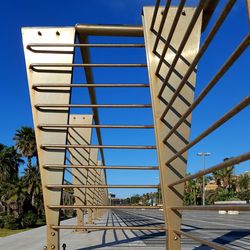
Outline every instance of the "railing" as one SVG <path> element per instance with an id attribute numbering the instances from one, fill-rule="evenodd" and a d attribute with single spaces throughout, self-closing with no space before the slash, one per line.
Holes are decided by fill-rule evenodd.
<path id="1" fill-rule="evenodd" d="M 203 16 L 202 31 L 206 30 L 207 25 L 217 6 L 220 1 L 200 1 L 192 15 L 184 33 L 183 37 L 178 46 L 174 48 L 174 53 L 171 52 L 174 43 L 173 38 L 180 26 L 182 14 L 185 14 L 185 0 L 181 0 L 172 17 L 171 25 L 166 24 L 171 8 L 170 1 L 165 1 L 165 7 L 160 7 L 160 0 L 157 0 L 152 14 L 144 10 L 144 27 L 146 30 L 146 46 L 148 55 L 148 60 L 152 84 L 158 85 L 152 95 L 153 103 L 153 109 L 161 113 L 160 119 L 162 123 L 155 121 L 156 132 L 162 131 L 165 123 L 171 119 L 169 115 L 172 111 L 173 107 L 177 107 L 176 101 L 181 98 L 184 103 L 182 111 L 179 115 L 177 120 L 173 122 L 163 137 L 159 138 L 157 145 L 158 151 L 164 151 L 173 141 L 173 137 L 177 134 L 185 134 L 183 126 L 192 113 L 207 96 L 219 82 L 231 67 L 247 49 L 250 43 L 250 37 L 249 30 L 241 42 L 231 55 L 198 95 L 195 99 L 188 102 L 183 95 L 183 90 L 190 85 L 190 76 L 196 72 L 196 67 L 200 61 L 233 8 L 237 0 L 228 0 L 221 11 L 200 48 L 188 64 L 188 68 L 184 70 L 182 76 L 179 76 L 176 68 L 179 62 L 185 59 L 182 55 L 187 43 L 192 37 L 194 28 L 198 25 L 202 14 Z M 183 194 L 183 187 L 186 182 L 230 166 L 246 161 L 250 159 L 250 152 L 246 152 L 224 162 L 192 175 L 186 176 L 185 171 L 179 168 L 175 161 L 179 159 L 186 160 L 183 156 L 186 152 L 232 118 L 249 106 L 250 102 L 250 97 L 248 94 L 244 99 L 189 143 L 189 138 L 186 138 L 185 145 L 176 145 L 175 149 L 167 158 L 162 156 L 162 166 L 158 166 L 163 174 L 170 175 L 173 171 L 175 175 L 173 179 L 167 178 L 162 178 L 161 187 L 162 187 L 165 215 L 168 225 L 168 245 L 169 249 L 180 249 L 180 242 L 179 238 L 182 236 L 189 238 L 215 249 L 227 249 L 227 248 L 185 232 L 180 229 L 181 223 L 181 216 L 174 217 L 172 212 L 177 213 L 184 210 L 198 210 L 217 211 L 223 209 L 227 210 L 250 211 L 250 205 L 232 205 L 228 206 L 224 205 L 196 206 L 183 206 L 179 196 Z M 170 84 L 172 75 L 180 77 L 178 84 L 172 89 Z M 167 27 L 168 31 L 168 35 L 163 36 L 163 30 Z M 250 0 L 246 1 L 246 7 L 249 12 Z M 166 91 L 172 92 L 171 93 L 166 102 Z M 162 102 L 163 107 L 159 109 L 158 99 Z M 146 22 L 152 15 L 152 21 Z M 161 71 L 167 74 L 164 78 Z M 167 58 L 173 58 L 170 63 Z M 161 40 L 163 45 L 159 46 Z M 152 57 L 156 62 L 151 61 Z"/>
<path id="2" fill-rule="evenodd" d="M 94 83 L 93 78 L 92 68 L 97 67 L 126 67 L 148 67 L 143 63 L 131 64 L 97 64 L 90 63 L 88 48 L 127 48 L 132 49 L 144 48 L 145 44 L 88 44 L 87 35 L 142 36 L 142 27 L 110 26 L 99 26 L 77 25 L 75 29 L 80 43 L 58 42 L 36 42 L 35 39 L 24 42 L 26 51 L 26 60 L 33 114 L 38 146 L 39 161 L 43 183 L 44 200 L 48 227 L 47 248 L 52 249 L 59 249 L 59 229 L 90 230 L 94 229 L 107 230 L 120 229 L 143 230 L 165 230 L 165 227 L 153 226 L 104 226 L 92 225 L 92 213 L 98 213 L 94 218 L 102 216 L 106 209 L 111 209 L 115 207 L 109 204 L 107 197 L 107 190 L 114 188 L 125 188 L 158 189 L 160 185 L 108 185 L 106 177 L 106 170 L 126 170 L 155 171 L 159 170 L 158 166 L 145 166 L 105 165 L 104 149 L 156 150 L 156 145 L 103 145 L 102 140 L 101 129 L 154 129 L 154 125 L 146 124 L 139 125 L 105 124 L 99 123 L 99 108 L 124 109 L 152 109 L 152 104 L 97 104 L 95 88 L 149 88 L 149 84 L 135 83 Z M 61 225 L 55 220 L 61 210 L 77 210 L 77 225 Z M 91 103 L 84 103 L 74 104 L 70 103 L 71 89 L 88 88 Z M 87 83 L 71 83 L 71 79 L 67 81 L 65 74 L 72 78 L 73 68 L 84 67 Z M 68 189 L 74 190 L 75 204 L 62 204 L 59 199 L 52 199 L 49 197 L 60 197 L 61 192 Z M 74 48 L 80 48 L 82 55 L 82 64 L 77 64 L 72 61 L 66 61 L 66 57 L 75 53 Z M 89 115 L 71 115 L 72 109 L 87 108 L 92 109 L 93 116 Z M 114 208 L 119 209 L 151 209 L 151 206 L 127 206 L 121 205 Z M 98 144 L 93 144 L 90 139 L 91 129 L 96 130 Z M 64 173 L 73 176 L 73 182 L 62 180 Z M 88 214 L 88 224 L 84 224 L 84 213 L 86 209 Z M 53 58 L 54 54 L 62 56 L 61 63 Z M 101 154 L 101 162 L 97 163 L 97 153 L 99 149 Z M 62 34 L 65 30 L 55 29 L 55 35 Z M 38 31 L 38 36 L 42 36 L 48 29 Z M 39 61 L 38 55 L 45 56 L 46 60 Z M 159 209 L 163 206 L 156 206 L 152 209 Z M 95 156 L 91 158 L 91 153 L 95 151 Z M 60 153 L 60 160 L 55 156 Z M 52 115 L 48 119 L 47 114 Z M 33 32 L 28 29 L 27 33 Z M 58 182 L 59 173 L 61 176 Z M 100 171 L 105 175 L 103 177 Z"/>
<path id="3" fill-rule="evenodd" d="M 196 98 L 194 99 L 196 68 L 200 61 L 233 8 L 237 0 L 228 0 L 199 49 L 201 30 L 204 31 L 216 8 L 218 0 L 211 1 L 201 0 L 195 8 L 186 7 L 186 0 L 181 0 L 176 8 L 172 8 L 170 0 L 164 1 L 164 7 L 160 7 L 161 0 L 157 0 L 154 10 L 150 7 L 144 9 L 143 18 L 144 26 L 78 25 L 74 28 L 48 28 L 24 29 L 23 34 L 26 65 L 38 150 L 47 223 L 48 225 L 47 240 L 49 249 L 59 249 L 59 229 L 70 229 L 83 230 L 94 229 L 162 230 L 167 232 L 167 249 L 180 249 L 181 245 L 180 237 L 185 236 L 216 249 L 226 248 L 181 230 L 181 210 L 208 210 L 213 211 L 229 208 L 225 206 L 183 206 L 184 182 L 250 159 L 250 153 L 246 152 L 229 160 L 192 175 L 186 177 L 187 151 L 250 105 L 249 95 L 194 139 L 190 141 L 191 114 L 214 88 L 229 69 L 246 50 L 250 42 L 249 31 L 235 50 Z M 92 224 L 92 212 L 97 217 L 102 215 L 105 209 L 122 209 L 156 209 L 163 208 L 166 223 L 165 227 L 119 226 L 107 226 L 85 225 L 83 210 L 88 210 L 88 223 Z M 163 206 L 113 206 L 108 204 L 107 189 L 112 188 L 161 188 L 163 197 Z M 97 104 L 95 88 L 150 88 L 152 104 Z M 101 129 L 156 129 L 156 145 L 103 145 Z M 106 165 L 104 154 L 105 149 L 157 150 L 159 166 L 142 166 Z M 92 69 L 97 67 L 112 68 L 143 68 L 148 67 L 150 84 L 144 83 L 94 83 Z M 121 48 L 136 49 L 145 48 L 147 53 L 147 64 L 143 63 L 91 63 L 88 48 Z M 100 124 L 99 108 L 124 109 L 153 109 L 154 124 L 127 125 L 121 124 Z M 160 170 L 160 185 L 107 185 L 106 169 L 113 170 Z M 145 37 L 145 44 L 88 44 L 88 36 L 118 36 Z M 59 225 L 59 209 L 77 210 L 78 225 Z M 71 91 L 76 88 L 87 88 L 91 103 L 71 104 Z M 87 83 L 71 83 L 74 68 L 84 68 Z M 74 190 L 75 204 L 61 204 L 62 191 L 68 188 Z M 72 115 L 72 109 L 90 108 L 93 115 Z M 75 48 L 81 49 L 82 63 L 74 63 Z M 230 206 L 230 210 L 250 211 L 250 205 Z M 96 129 L 97 143 L 93 144 L 91 140 L 91 129 Z M 64 182 L 65 172 L 73 176 L 73 183 Z M 97 152 L 100 151 L 101 161 L 98 162 Z M 59 36 L 65 33 L 66 40 Z M 76 32 L 79 43 L 75 43 Z M 184 35 L 180 41 L 180 31 Z M 248 0 L 248 11 L 250 5 Z"/>

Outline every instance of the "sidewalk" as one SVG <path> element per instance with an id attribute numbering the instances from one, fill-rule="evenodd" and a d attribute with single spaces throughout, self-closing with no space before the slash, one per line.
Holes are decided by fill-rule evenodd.
<path id="1" fill-rule="evenodd" d="M 127 250 L 135 249 L 137 250 L 152 249 L 156 249 L 157 248 L 147 246 L 144 242 L 137 237 L 131 230 L 120 230 L 94 231 L 87 233 L 83 233 L 75 232 L 72 230 L 60 230 L 61 237 L 60 247 L 64 242 L 66 245 L 66 250 L 80 250 L 109 249 L 116 250 L 120 249 Z M 46 240 L 46 227 L 44 226 L 39 228 L 33 229 L 28 231 L 13 235 L 2 238 L 0 238 L 0 249 L 13 250 L 42 250 L 45 244 Z M 121 219 L 114 215 L 110 211 L 100 219 L 94 222 L 97 225 L 102 226 L 106 225 L 113 226 L 125 226 Z M 74 225 L 76 223 L 74 218 L 62 222 L 62 224 Z M 158 248 L 158 246 L 157 249 L 162 250 Z"/>

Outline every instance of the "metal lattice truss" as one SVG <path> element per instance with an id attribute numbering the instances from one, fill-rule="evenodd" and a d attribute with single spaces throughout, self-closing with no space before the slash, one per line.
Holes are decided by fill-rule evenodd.
<path id="1" fill-rule="evenodd" d="M 163 208 L 166 223 L 164 227 L 125 227 L 126 229 L 151 230 L 155 229 L 167 231 L 168 238 L 166 246 L 170 249 L 180 249 L 180 236 L 184 235 L 216 249 L 224 248 L 185 232 L 181 231 L 181 210 L 201 209 L 216 210 L 221 209 L 215 206 L 205 207 L 183 207 L 184 183 L 189 180 L 228 166 L 242 162 L 250 158 L 250 154 L 246 153 L 194 175 L 186 177 L 187 150 L 200 141 L 232 117 L 249 105 L 249 96 L 196 138 L 190 142 L 191 113 L 212 89 L 231 66 L 249 46 L 249 33 L 194 101 L 194 94 L 196 79 L 196 66 L 230 12 L 235 2 L 230 0 L 226 4 L 201 46 L 200 45 L 200 35 L 205 29 L 219 1 L 200 1 L 197 7 L 185 7 L 185 0 L 181 0 L 179 6 L 171 6 L 171 1 L 166 1 L 165 7 L 160 7 L 160 1 L 158 0 L 155 7 L 143 7 L 143 26 L 124 26 L 76 25 L 76 27 L 58 28 L 23 28 L 22 31 L 31 103 L 37 143 L 47 224 L 47 249 L 59 249 L 59 229 L 74 229 L 82 231 L 92 229 L 124 229 L 124 227 L 112 226 L 99 227 L 92 224 L 92 220 L 102 216 L 106 209 L 113 208 L 109 203 L 107 189 L 112 188 L 159 188 L 159 185 L 108 185 L 106 181 L 106 169 L 159 170 L 160 174 L 160 185 L 163 196 Z M 94 84 L 92 67 L 148 67 L 150 84 Z M 90 47 L 101 48 L 105 47 L 146 48 L 147 64 L 91 64 L 89 53 Z M 154 125 L 112 125 L 100 124 L 98 108 L 153 108 Z M 101 128 L 155 129 L 156 146 L 102 145 Z M 104 149 L 157 149 L 158 161 L 159 166 L 109 166 L 105 164 L 104 151 Z M 98 104 L 96 100 L 95 88 L 150 88 L 152 104 Z M 88 36 L 117 36 L 144 37 L 146 44 L 88 44 Z M 71 104 L 71 93 L 73 88 L 88 88 L 91 103 Z M 75 209 L 77 213 L 77 225 L 60 225 L 60 209 Z M 72 83 L 73 68 L 80 67 L 85 69 L 86 83 L 80 84 Z M 71 113 L 73 108 L 92 108 L 92 114 L 88 115 Z M 74 64 L 75 48 L 80 48 L 82 57 L 82 64 Z M 66 205 L 62 203 L 62 191 L 73 193 L 74 203 L 69 197 Z M 64 176 L 67 171 L 73 175 L 73 183 L 64 183 Z M 92 129 L 96 130 L 98 144 L 92 144 Z M 142 208 L 142 206 L 116 206 L 116 208 Z M 87 225 L 84 219 L 85 210 L 88 215 Z M 102 159 L 98 162 L 98 153 Z M 249 210 L 249 206 L 240 209 Z M 77 37 L 79 43 L 75 43 Z"/>

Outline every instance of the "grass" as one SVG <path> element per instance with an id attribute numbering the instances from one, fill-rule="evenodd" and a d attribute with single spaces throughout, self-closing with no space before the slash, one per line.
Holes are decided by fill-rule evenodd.
<path id="1" fill-rule="evenodd" d="M 29 230 L 31 229 L 29 228 L 21 229 L 13 230 L 2 228 L 0 228 L 0 237 L 4 237 L 15 234 Z"/>

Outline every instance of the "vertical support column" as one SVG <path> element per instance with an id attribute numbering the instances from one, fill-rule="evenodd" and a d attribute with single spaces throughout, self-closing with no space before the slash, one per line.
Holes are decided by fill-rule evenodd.
<path id="1" fill-rule="evenodd" d="M 48 43 L 59 44 L 61 43 L 74 44 L 75 38 L 75 28 L 22 28 L 23 42 L 27 73 L 32 110 L 38 153 L 44 201 L 47 227 L 47 249 L 59 250 L 59 231 L 51 229 L 51 225 L 59 225 L 60 216 L 58 210 L 54 210 L 48 209 L 47 205 L 60 205 L 62 193 L 60 189 L 54 190 L 50 190 L 46 188 L 46 184 L 62 184 L 63 180 L 64 170 L 59 170 L 45 169 L 42 165 L 49 164 L 65 164 L 65 149 L 55 150 L 47 150 L 41 149 L 41 144 L 49 144 L 53 143 L 62 144 L 66 144 L 67 129 L 47 130 L 38 128 L 38 124 L 68 124 L 69 112 L 69 108 L 49 108 L 41 109 L 35 108 L 35 104 L 69 104 L 71 88 L 53 88 L 40 90 L 32 88 L 33 84 L 56 84 L 61 83 L 66 84 L 70 84 L 72 79 L 72 67 L 58 68 L 39 68 L 39 70 L 31 69 L 30 64 L 35 63 L 73 63 L 74 49 L 73 47 L 62 48 L 58 47 L 49 48 L 41 47 L 34 48 L 27 46 L 32 43 Z"/>
<path id="2" fill-rule="evenodd" d="M 98 149 L 93 148 L 90 152 L 89 165 L 92 166 L 96 166 L 98 163 Z M 94 185 L 98 185 L 98 173 L 97 169 L 90 169 L 91 176 L 93 177 L 93 183 Z M 97 204 L 98 200 L 98 189 L 96 188 L 94 188 L 92 194 L 92 204 L 90 205 L 99 205 Z M 93 219 L 97 220 L 97 209 L 95 208 L 92 209 L 93 213 Z"/>
<path id="3" fill-rule="evenodd" d="M 68 134 L 68 140 L 69 144 L 89 145 L 91 140 L 91 136 L 92 128 L 84 128 L 74 127 L 69 129 Z M 73 148 L 69 149 L 70 157 L 70 164 L 75 165 L 88 165 L 90 154 L 90 149 L 82 148 Z M 84 185 L 88 184 L 89 170 L 87 169 L 72 168 L 73 184 L 79 184 Z M 88 200 L 90 195 L 89 193 L 91 190 L 84 188 L 74 188 L 75 201 L 76 205 L 83 205 L 87 204 L 87 198 Z M 82 125 L 88 125 L 92 124 L 93 119 L 93 115 L 76 115 L 72 114 L 70 117 L 70 124 L 73 125 L 79 124 Z M 84 209 L 77 209 L 77 225 L 81 227 L 84 223 Z M 83 230 L 76 230 L 79 231 L 85 231 Z"/>
<path id="4" fill-rule="evenodd" d="M 100 188 L 97 188 L 96 193 L 97 191 L 97 205 L 104 205 L 102 204 L 102 200 L 101 189 Z M 96 183 L 97 185 L 101 185 L 101 173 L 102 169 L 97 169 L 96 172 L 97 170 Z M 98 209 L 97 212 L 97 216 L 98 218 L 101 217 L 103 210 L 104 209 Z M 98 164 L 99 165 L 101 165 L 99 161 Z"/>
<path id="5" fill-rule="evenodd" d="M 187 121 L 178 128 L 177 132 L 172 135 L 167 142 L 164 143 L 163 140 L 170 130 L 177 122 L 179 118 L 193 101 L 194 95 L 194 87 L 197 73 L 193 72 L 189 79 L 189 85 L 187 83 L 165 117 L 164 122 L 160 119 L 164 111 L 167 104 L 173 95 L 185 73 L 187 72 L 188 66 L 193 60 L 198 51 L 200 38 L 201 26 L 201 15 L 198 20 L 177 64 L 168 82 L 161 99 L 157 96 L 162 86 L 162 82 L 155 74 L 159 59 L 154 53 L 152 53 L 156 36 L 151 32 L 150 27 L 154 8 L 150 7 L 144 7 L 143 12 L 143 24 L 148 66 L 154 120 L 160 176 L 161 187 L 163 200 L 164 214 L 168 236 L 167 238 L 166 249 L 181 249 L 180 242 L 180 238 L 174 232 L 174 230 L 180 230 L 181 222 L 181 213 L 172 210 L 171 207 L 176 206 L 182 206 L 183 202 L 184 184 L 180 184 L 173 189 L 168 187 L 168 184 L 181 178 L 186 175 L 186 170 L 187 154 L 183 154 L 183 156 L 177 159 L 167 166 L 165 164 L 170 157 L 171 157 L 189 142 L 190 129 L 191 125 L 191 116 L 188 117 Z M 185 8 L 185 15 L 182 15 L 179 21 L 174 35 L 171 42 L 171 46 L 166 53 L 165 60 L 160 71 L 160 75 L 164 78 L 167 74 L 169 70 L 169 66 L 172 62 L 179 47 L 185 32 L 195 10 L 195 8 Z M 162 37 L 166 39 L 174 18 L 177 8 L 171 7 L 163 28 Z M 158 31 L 161 16 L 162 8 L 159 9 L 155 25 Z M 161 55 L 164 45 L 160 40 L 157 51 Z"/>

